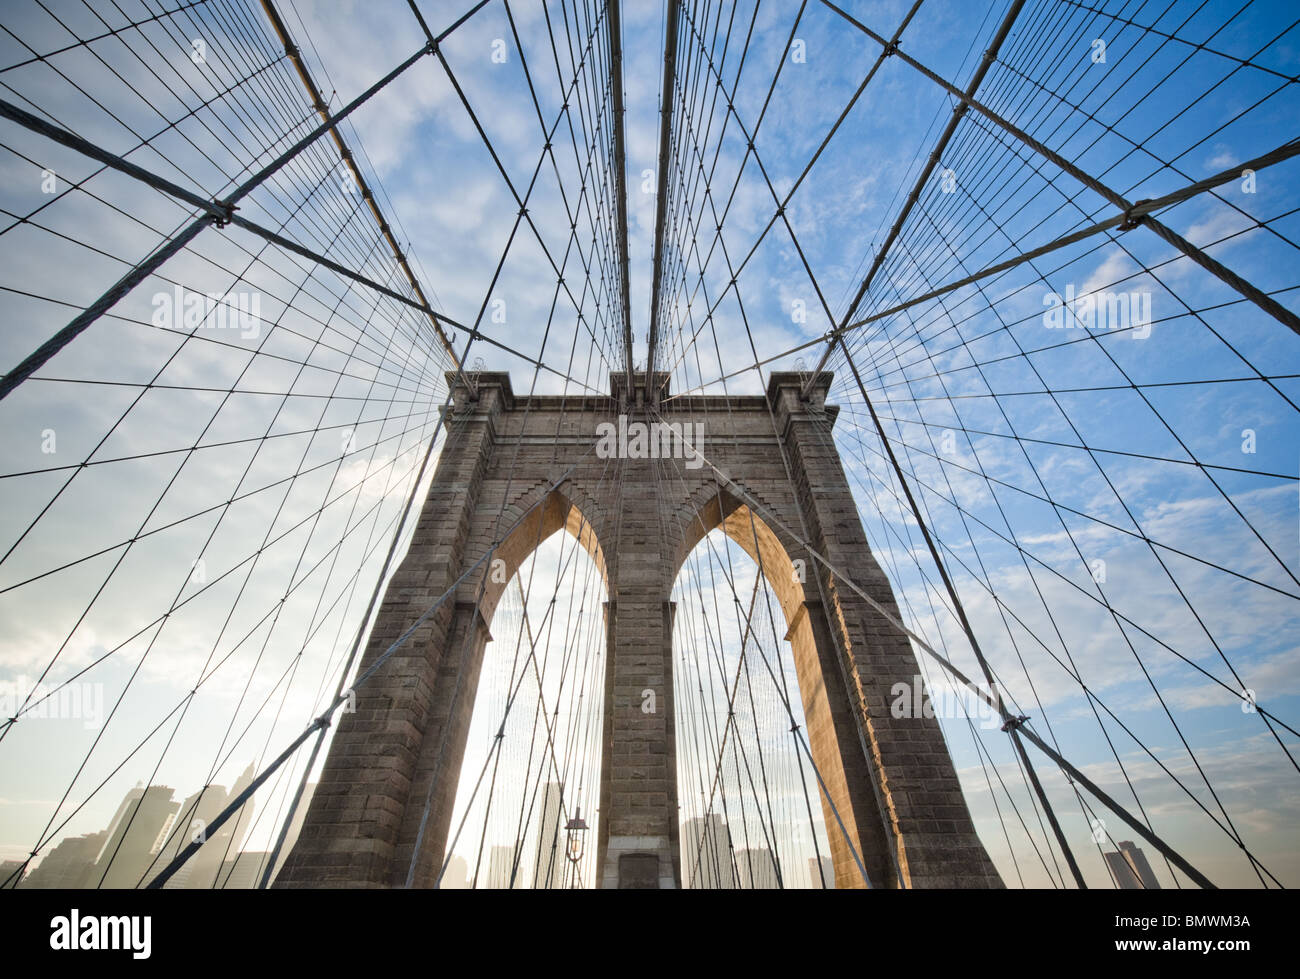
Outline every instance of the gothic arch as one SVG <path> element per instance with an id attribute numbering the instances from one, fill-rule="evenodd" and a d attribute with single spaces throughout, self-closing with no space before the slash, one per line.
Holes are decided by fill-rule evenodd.
<path id="1" fill-rule="evenodd" d="M 609 580 L 604 554 L 597 529 L 569 496 L 581 496 L 575 490 L 549 489 L 548 483 L 529 491 L 517 508 L 527 514 L 499 543 L 492 558 L 479 573 L 484 576 L 482 600 L 478 604 L 483 621 L 490 625 L 505 588 L 531 554 L 554 534 L 562 530 L 566 531 L 582 545 L 600 572 L 605 591 L 609 595 Z"/>
<path id="2" fill-rule="evenodd" d="M 761 569 L 783 613 L 805 719 L 809 748 L 827 791 L 818 793 L 830 845 L 837 888 L 859 888 L 865 886 L 854 852 L 862 858 L 875 885 L 889 881 L 887 850 L 891 845 L 874 798 L 860 785 L 849 785 L 854 769 L 845 765 L 845 757 L 863 757 L 860 743 L 847 737 L 844 722 L 835 718 L 849 707 L 836 663 L 839 654 L 814 587 L 809 595 L 810 574 L 817 573 L 790 556 L 798 546 L 725 489 L 714 489 L 700 503 L 688 523 L 674 566 L 674 583 L 689 556 L 709 532 L 721 528 Z"/>
<path id="3" fill-rule="evenodd" d="M 708 488 L 707 495 L 699 493 L 700 500 L 685 527 L 685 534 L 675 558 L 671 585 L 678 577 L 687 558 L 703 538 L 714 529 L 721 529 L 763 569 L 790 623 L 805 600 L 806 567 L 796 565 L 790 553 L 797 550 L 797 545 L 768 524 L 747 505 L 723 488 Z"/>

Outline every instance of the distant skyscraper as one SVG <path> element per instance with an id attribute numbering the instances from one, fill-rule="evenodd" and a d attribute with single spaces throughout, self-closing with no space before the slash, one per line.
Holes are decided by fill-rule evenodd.
<path id="1" fill-rule="evenodd" d="M 16 889 L 23 880 L 22 870 L 24 862 L 20 860 L 7 860 L 0 862 L 0 889 Z"/>
<path id="2" fill-rule="evenodd" d="M 182 803 L 155 866 L 155 872 L 161 871 L 182 851 L 194 841 L 201 839 L 209 823 L 219 814 L 226 804 L 227 794 L 224 786 L 209 785 L 189 797 Z M 204 845 L 163 886 L 168 889 L 192 887 L 209 888 L 213 886 L 224 855 L 210 845 Z"/>
<path id="3" fill-rule="evenodd" d="M 1160 884 L 1154 872 L 1143 851 L 1130 841 L 1124 841 L 1119 844 L 1120 848 L 1125 854 L 1131 867 L 1145 889 L 1160 889 Z"/>
<path id="4" fill-rule="evenodd" d="M 165 835 L 179 808 L 179 804 L 172 801 L 173 789 L 163 786 L 136 787 L 128 792 L 110 826 L 107 839 L 99 854 L 88 886 L 107 888 L 134 888 L 139 886 L 149 869 Z"/>
<path id="5" fill-rule="evenodd" d="M 256 889 L 259 885 L 266 862 L 270 856 L 269 851 L 243 851 L 223 863 L 216 880 L 216 888 L 221 889 Z"/>
<path id="6" fill-rule="evenodd" d="M 1131 841 L 1119 841 L 1119 851 L 1111 851 L 1104 854 L 1107 863 L 1120 889 L 1160 889 L 1160 885 L 1143 851 Z"/>
<path id="7" fill-rule="evenodd" d="M 683 828 L 681 866 L 689 888 L 698 889 L 734 889 L 737 885 L 731 858 L 731 842 L 727 825 L 720 814 L 712 814 L 707 817 L 687 820 Z"/>
<path id="8" fill-rule="evenodd" d="M 461 856 L 453 855 L 442 878 L 440 887 L 447 889 L 465 889 L 469 887 L 467 862 Z"/>
<path id="9" fill-rule="evenodd" d="M 168 888 L 191 888 L 208 889 L 218 886 L 218 877 L 222 872 L 223 864 L 237 855 L 252 818 L 253 804 L 251 800 L 213 833 L 208 827 L 232 800 L 250 784 L 255 776 L 254 768 L 251 764 L 236 781 L 229 792 L 221 785 L 210 785 L 188 798 L 179 808 L 176 821 L 154 866 L 154 873 L 159 872 L 191 843 L 207 838 L 200 848 L 164 886 Z"/>
<path id="10" fill-rule="evenodd" d="M 563 786 L 559 783 L 547 782 L 543 791 L 538 839 L 535 851 L 535 872 L 531 880 L 531 886 L 540 889 L 557 889 L 564 887 L 565 855 L 566 842 L 562 837 L 562 806 Z"/>
<path id="11" fill-rule="evenodd" d="M 820 858 L 821 868 L 819 873 L 818 857 L 808 857 L 810 875 L 811 887 L 815 889 L 834 889 L 836 885 L 832 858 L 825 856 Z"/>
<path id="12" fill-rule="evenodd" d="M 510 889 L 515 852 L 515 847 L 494 845 L 490 849 L 486 879 L 480 878 L 478 886 L 492 889 Z M 519 882 L 517 874 L 514 883 L 517 888 Z"/>
<path id="13" fill-rule="evenodd" d="M 1104 857 L 1117 887 L 1121 889 L 1141 889 L 1141 884 L 1126 860 L 1123 853 L 1116 851 L 1105 851 Z"/>
<path id="14" fill-rule="evenodd" d="M 766 849 L 745 849 L 736 851 L 736 866 L 742 889 L 779 889 L 781 885 L 771 851 Z"/>
<path id="15" fill-rule="evenodd" d="M 95 862 L 107 839 L 107 830 L 91 834 L 65 838 L 45 856 L 37 867 L 29 873 L 21 886 L 25 888 L 48 889 L 79 889 L 93 886 L 91 879 Z"/>

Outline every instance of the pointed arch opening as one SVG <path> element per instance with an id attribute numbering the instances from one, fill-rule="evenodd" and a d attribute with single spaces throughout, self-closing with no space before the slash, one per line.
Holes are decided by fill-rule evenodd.
<path id="1" fill-rule="evenodd" d="M 477 675 L 439 886 L 449 888 L 532 889 L 590 888 L 595 886 L 606 655 L 606 565 L 596 532 L 580 510 L 560 491 L 550 491 L 501 542 L 485 569 L 478 609 L 487 628 Z"/>
<path id="2" fill-rule="evenodd" d="M 673 635 L 682 886 L 696 888 L 822 888 L 864 886 L 856 857 L 862 848 L 847 798 L 841 745 L 832 718 L 832 697 L 843 698 L 842 687 L 825 676 L 828 636 L 819 627 L 819 605 L 808 596 L 809 570 L 768 523 L 735 498 L 717 491 L 699 507 L 684 536 L 672 595 L 675 609 Z"/>

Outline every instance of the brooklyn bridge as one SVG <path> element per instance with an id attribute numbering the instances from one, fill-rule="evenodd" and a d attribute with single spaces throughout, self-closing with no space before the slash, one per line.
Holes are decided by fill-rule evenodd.
<path id="1" fill-rule="evenodd" d="M 1284 0 L 788 0 L 413 0 L 339 5 L 295 0 L 39 0 L 0 12 L 0 826 L 0 888 L 1276 888 L 1296 884 L 1300 731 L 1300 245 L 1299 20 Z"/>

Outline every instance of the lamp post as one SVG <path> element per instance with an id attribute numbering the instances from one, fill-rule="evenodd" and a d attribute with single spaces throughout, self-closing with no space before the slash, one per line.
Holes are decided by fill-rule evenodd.
<path id="1" fill-rule="evenodd" d="M 585 839 L 583 835 L 588 828 L 587 824 L 580 814 L 580 806 L 575 811 L 573 817 L 569 819 L 566 825 L 567 845 L 566 856 L 573 865 L 572 889 L 577 889 L 578 865 L 582 858 L 584 850 Z"/>

